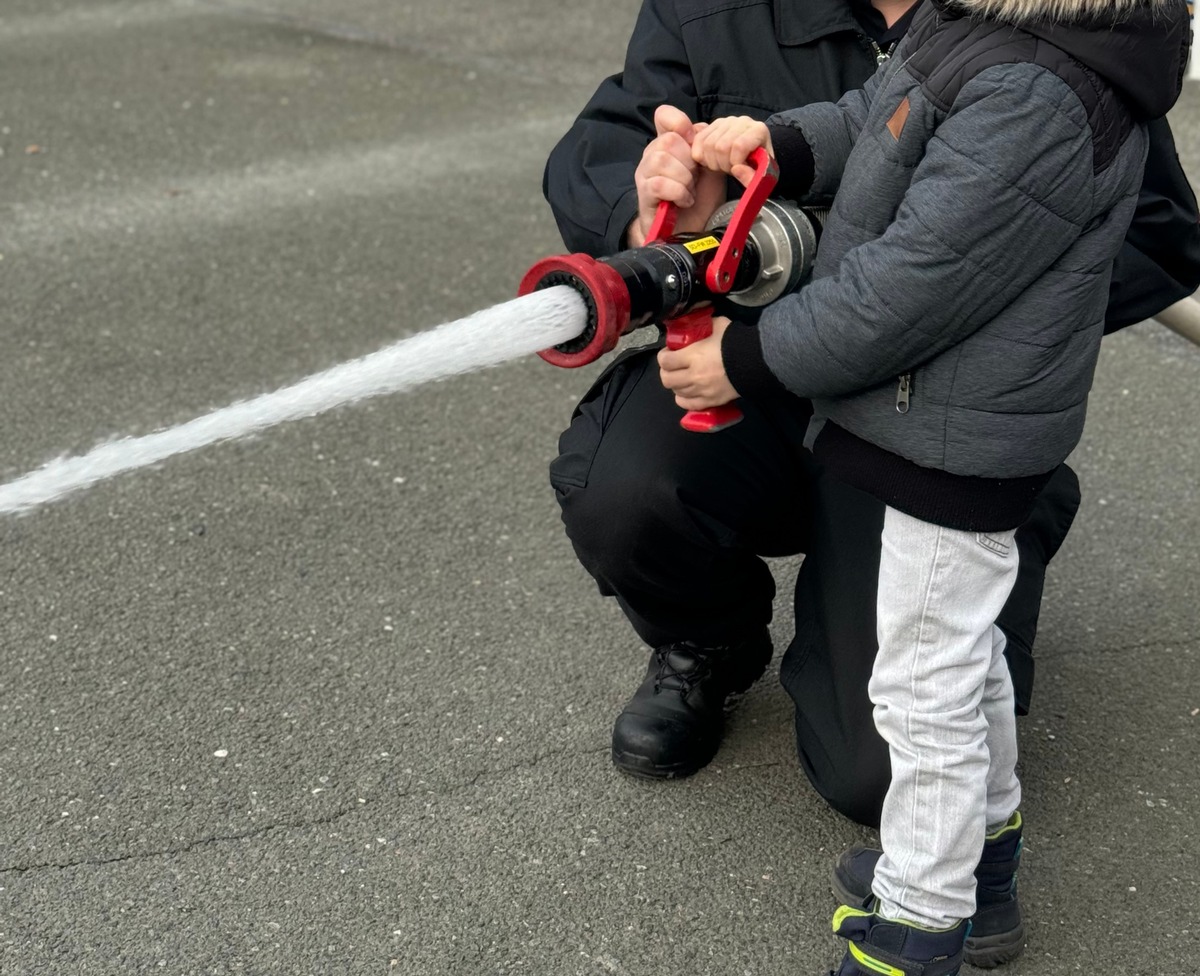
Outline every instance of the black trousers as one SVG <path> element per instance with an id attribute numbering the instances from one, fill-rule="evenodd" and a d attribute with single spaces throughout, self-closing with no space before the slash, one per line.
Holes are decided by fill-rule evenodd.
<path id="1" fill-rule="evenodd" d="M 875 730 L 867 687 L 876 651 L 876 591 L 885 504 L 827 475 L 802 444 L 812 409 L 806 401 L 785 394 L 769 402 L 738 401 L 745 418 L 735 426 L 710 436 L 688 432 L 679 427 L 681 412 L 659 381 L 654 347 L 622 354 L 606 369 L 576 409 L 549 470 L 568 536 L 581 562 L 605 595 L 616 597 L 638 635 L 651 647 L 684 639 L 712 645 L 731 643 L 770 622 L 776 588 L 764 557 L 804 554 L 794 594 L 796 633 L 780 664 L 781 683 L 795 702 L 796 741 L 801 765 L 818 792 L 838 811 L 860 823 L 876 827 L 890 776 L 887 746 Z M 1049 482 L 1029 520 L 1016 533 L 1021 560 L 1018 581 L 998 623 L 1008 637 L 1007 656 L 1021 714 L 1028 710 L 1033 680 L 1033 652 L 1046 566 L 1067 534 L 1080 502 L 1078 480 L 1064 464 Z"/>

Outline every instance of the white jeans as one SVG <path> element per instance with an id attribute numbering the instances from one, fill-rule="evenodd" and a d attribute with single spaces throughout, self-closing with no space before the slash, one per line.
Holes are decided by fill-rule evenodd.
<path id="1" fill-rule="evenodd" d="M 1003 654 L 1006 639 L 994 623 L 1015 582 L 1018 560 L 1014 530 L 989 534 L 942 528 L 888 508 L 885 515 L 877 601 L 879 650 L 869 685 L 876 727 L 889 746 L 892 780 L 883 804 L 880 834 L 884 853 L 875 870 L 873 889 L 882 915 L 934 928 L 948 927 L 975 914 L 975 870 L 982 850 L 987 826 L 1005 822 L 1020 804 L 1020 786 L 1016 776 L 1017 742 L 1013 688 Z"/>

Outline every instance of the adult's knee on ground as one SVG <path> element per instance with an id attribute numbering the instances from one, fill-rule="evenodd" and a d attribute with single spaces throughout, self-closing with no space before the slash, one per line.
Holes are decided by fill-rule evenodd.
<path id="1" fill-rule="evenodd" d="M 879 753 L 874 751 L 861 755 L 845 755 L 833 770 L 825 770 L 819 781 L 810 777 L 818 792 L 833 809 L 854 822 L 875 829 L 879 828 L 882 806 L 891 780 L 890 767 L 885 749 L 882 754 L 883 762 L 879 761 Z"/>
<path id="2" fill-rule="evenodd" d="M 825 686 L 830 693 L 822 699 L 816 687 L 807 687 L 797 696 L 794 684 L 790 691 L 797 705 L 795 716 L 795 733 L 797 752 L 800 765 L 815 790 L 833 809 L 855 822 L 871 827 L 878 827 L 884 797 L 890 784 L 891 774 L 888 747 L 874 726 L 871 707 L 863 688 L 861 708 L 857 706 L 858 697 L 838 699 L 835 689 Z M 788 662 L 786 654 L 781 678 Z"/>

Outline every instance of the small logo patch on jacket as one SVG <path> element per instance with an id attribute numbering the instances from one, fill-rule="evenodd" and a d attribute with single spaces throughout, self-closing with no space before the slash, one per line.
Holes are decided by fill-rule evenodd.
<path id="1" fill-rule="evenodd" d="M 902 131 L 910 112 L 910 104 L 907 95 L 900 103 L 893 115 L 887 123 L 887 127 L 895 140 L 899 141 Z"/>

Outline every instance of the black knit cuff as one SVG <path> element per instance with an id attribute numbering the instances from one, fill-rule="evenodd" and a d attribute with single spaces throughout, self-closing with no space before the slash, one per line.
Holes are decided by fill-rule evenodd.
<path id="1" fill-rule="evenodd" d="M 792 126 L 770 125 L 768 127 L 780 174 L 779 180 L 773 194 L 784 199 L 797 200 L 804 196 L 811 188 L 815 175 L 815 161 L 811 147 L 800 130 Z"/>
<path id="2" fill-rule="evenodd" d="M 768 367 L 763 356 L 759 329 L 734 320 L 722 336 L 721 353 L 726 376 L 740 396 L 751 398 L 773 396 L 789 392 Z"/>

